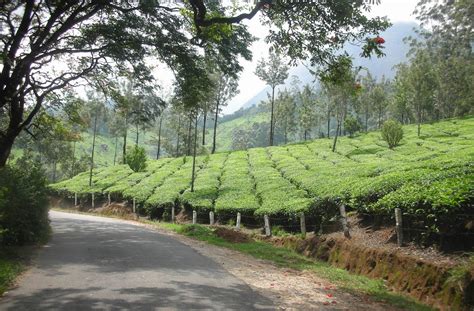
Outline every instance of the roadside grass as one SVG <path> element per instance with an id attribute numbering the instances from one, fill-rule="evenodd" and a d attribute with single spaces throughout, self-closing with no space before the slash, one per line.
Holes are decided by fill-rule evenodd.
<path id="1" fill-rule="evenodd" d="M 16 278 L 25 270 L 27 262 L 28 262 L 32 255 L 33 247 L 0 247 L 0 297 L 7 290 L 12 286 Z"/>
<path id="2" fill-rule="evenodd" d="M 363 276 L 352 274 L 345 270 L 334 267 L 327 263 L 321 261 L 313 260 L 297 253 L 290 249 L 282 247 L 277 247 L 265 242 L 258 241 L 254 241 L 242 243 L 235 243 L 229 242 L 215 235 L 212 228 L 200 225 L 176 224 L 148 221 L 146 222 L 161 228 L 174 231 L 180 234 L 218 246 L 227 248 L 251 255 L 256 258 L 267 260 L 274 262 L 277 266 L 290 268 L 301 271 L 305 270 L 310 271 L 325 279 L 337 284 L 341 289 L 354 294 L 363 294 L 371 296 L 377 301 L 385 302 L 394 306 L 408 310 L 424 311 L 433 309 L 428 306 L 422 304 L 409 297 L 389 291 L 384 284 L 382 280 L 371 279 Z"/>

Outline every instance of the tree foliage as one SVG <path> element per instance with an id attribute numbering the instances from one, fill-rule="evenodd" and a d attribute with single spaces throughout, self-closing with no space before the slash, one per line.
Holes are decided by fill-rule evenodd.
<path id="1" fill-rule="evenodd" d="M 270 86 L 272 91 L 270 99 L 271 108 L 270 111 L 270 124 L 269 141 L 269 145 L 273 146 L 275 121 L 274 115 L 275 97 L 275 88 L 279 85 L 284 83 L 288 76 L 288 72 L 289 68 L 284 62 L 284 58 L 280 55 L 276 53 L 270 52 L 269 58 L 268 60 L 262 59 L 258 62 L 255 72 L 256 75 Z"/>
<path id="2" fill-rule="evenodd" d="M 176 74 L 176 82 L 182 90 L 207 84 L 208 80 L 197 46 L 191 44 L 183 27 L 185 22 L 183 15 L 176 14 L 177 8 L 162 6 L 154 1 L 127 2 L 105 1 L 52 1 L 30 1 L 10 2 L 3 4 L 0 10 L 0 22 L 4 31 L 0 46 L 3 67 L 0 76 L 0 117 L 5 120 L 0 128 L 0 167 L 5 164 L 15 139 L 32 121 L 48 97 L 57 95 L 59 91 L 95 76 L 107 79 L 114 73 L 118 76 L 121 72 L 132 70 L 135 76 L 140 78 L 141 84 L 149 84 L 152 79 L 150 68 L 146 63 L 146 58 L 151 55 L 170 66 Z M 235 47 L 227 50 L 220 65 L 237 63 L 233 59 L 238 55 L 249 57 L 247 42 L 239 43 L 234 41 L 250 37 L 245 26 L 241 26 L 225 42 L 226 47 L 235 42 Z M 222 49 L 224 42 L 218 41 L 206 48 L 212 51 Z M 234 66 L 225 70 L 234 70 L 239 68 Z"/>
<path id="3" fill-rule="evenodd" d="M 34 162 L 30 159 L 31 154 L 27 154 L 19 159 L 13 164 L 0 169 L 0 245 L 19 245 L 40 243 L 46 241 L 50 231 L 48 215 L 48 203 L 46 179 L 39 164 Z"/>
<path id="4" fill-rule="evenodd" d="M 352 136 L 361 129 L 361 126 L 357 118 L 351 117 L 347 117 L 344 121 L 344 129 L 348 132 L 350 137 L 354 137 Z"/>
<path id="5" fill-rule="evenodd" d="M 146 150 L 142 147 L 136 145 L 127 153 L 126 158 L 126 162 L 133 171 L 138 172 L 144 171 L 147 165 L 146 163 L 147 159 Z"/>
<path id="6" fill-rule="evenodd" d="M 403 130 L 401 124 L 396 121 L 392 120 L 389 120 L 385 122 L 384 123 L 381 130 L 381 134 L 384 141 L 386 141 L 390 149 L 392 149 L 397 146 L 403 137 Z"/>

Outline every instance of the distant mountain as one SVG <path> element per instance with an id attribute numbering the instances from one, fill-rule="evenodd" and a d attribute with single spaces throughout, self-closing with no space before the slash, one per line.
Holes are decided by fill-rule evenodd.
<path id="1" fill-rule="evenodd" d="M 395 74 L 394 66 L 406 60 L 406 55 L 409 49 L 408 45 L 403 42 L 404 37 L 415 36 L 413 28 L 417 27 L 417 23 L 396 23 L 386 31 L 380 34 L 386 40 L 384 52 L 387 56 L 380 58 L 373 58 L 369 59 L 360 57 L 361 50 L 359 46 L 347 45 L 345 49 L 354 59 L 354 65 L 367 68 L 371 74 L 379 79 L 383 76 L 389 78 L 393 78 Z M 285 84 L 278 87 L 278 89 L 290 88 L 292 75 L 296 75 L 303 84 L 309 83 L 313 83 L 314 79 L 305 66 L 300 65 L 291 69 Z M 241 108 L 245 109 L 250 107 L 259 103 L 267 98 L 267 92 L 271 91 L 270 87 L 266 87 L 244 104 Z"/>

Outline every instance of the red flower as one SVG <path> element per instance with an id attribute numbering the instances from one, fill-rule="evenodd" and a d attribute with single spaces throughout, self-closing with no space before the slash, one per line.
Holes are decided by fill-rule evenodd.
<path id="1" fill-rule="evenodd" d="M 377 37 L 372 40 L 374 40 L 376 44 L 381 44 L 385 43 L 385 41 L 382 37 L 378 36 Z"/>

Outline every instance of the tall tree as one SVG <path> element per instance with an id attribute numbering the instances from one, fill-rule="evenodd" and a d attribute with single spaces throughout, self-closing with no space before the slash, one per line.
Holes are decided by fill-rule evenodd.
<path id="1" fill-rule="evenodd" d="M 282 131 L 283 135 L 284 143 L 286 144 L 288 143 L 289 135 L 293 134 L 296 130 L 296 110 L 295 99 L 293 95 L 286 89 L 279 93 L 276 101 L 275 118 L 275 124 L 276 128 Z"/>
<path id="2" fill-rule="evenodd" d="M 316 107 L 316 100 L 314 92 L 309 84 L 305 84 L 302 91 L 298 94 L 300 98 L 301 104 L 299 108 L 299 120 L 301 128 L 303 131 L 303 138 L 305 141 L 311 137 L 311 130 L 313 127 L 317 116 Z"/>
<path id="3" fill-rule="evenodd" d="M 423 50 L 418 50 L 412 58 L 410 66 L 402 66 L 398 68 L 397 75 L 398 82 L 395 86 L 396 88 L 396 92 L 405 98 L 416 119 L 418 136 L 420 136 L 421 130 L 421 124 L 430 113 L 434 110 L 435 96 L 435 92 L 437 84 L 434 68 L 427 51 Z"/>
<path id="4" fill-rule="evenodd" d="M 370 93 L 370 102 L 374 109 L 377 116 L 377 127 L 380 129 L 382 126 L 384 119 L 385 112 L 388 105 L 388 99 L 390 91 L 390 81 L 386 80 L 385 77 L 382 77 L 382 80 L 378 83 L 375 84 Z"/>
<path id="5" fill-rule="evenodd" d="M 416 54 L 423 49 L 429 56 L 430 62 L 433 66 L 433 73 L 436 79 L 436 85 L 434 89 L 434 95 L 435 105 L 432 118 L 437 119 L 468 114 L 474 112 L 474 91 L 472 79 L 472 73 L 474 69 L 474 55 L 472 51 L 473 33 L 473 25 L 472 18 L 474 9 L 471 1 L 444 1 L 425 0 L 419 1 L 414 14 L 420 22 L 419 34 L 422 40 L 411 40 L 412 46 L 412 56 L 417 57 Z"/>
<path id="6" fill-rule="evenodd" d="M 373 98 L 372 94 L 376 84 L 376 81 L 369 71 L 367 75 L 362 78 L 362 90 L 358 99 L 358 103 L 357 107 L 358 113 L 363 115 L 364 124 L 364 128 L 365 132 L 368 132 L 369 126 L 369 120 L 373 112 L 372 109 L 374 106 Z"/>
<path id="7" fill-rule="evenodd" d="M 335 152 L 338 138 L 341 132 L 341 128 L 347 114 L 349 104 L 351 104 L 360 87 L 356 82 L 356 78 L 357 72 L 352 71 L 352 60 L 347 56 L 340 56 L 338 62 L 333 65 L 326 71 L 320 73 L 321 81 L 329 94 L 330 99 L 334 106 L 334 110 L 336 122 L 336 130 L 333 142 L 332 151 Z"/>
<path id="8" fill-rule="evenodd" d="M 112 117 L 110 122 L 109 123 L 109 131 L 111 135 L 115 138 L 114 151 L 114 159 L 113 164 L 115 165 L 118 161 L 117 162 L 118 144 L 118 138 L 121 137 L 125 137 L 126 139 L 126 132 L 127 130 L 126 121 L 114 108 Z"/>
<path id="9" fill-rule="evenodd" d="M 162 131 L 162 124 L 163 122 L 164 114 L 161 114 L 160 118 L 159 116 L 158 127 L 158 131 L 157 146 L 157 150 L 156 159 L 159 159 L 161 154 L 161 149 Z"/>
<path id="10" fill-rule="evenodd" d="M 83 116 L 86 122 L 91 130 L 92 134 L 92 141 L 90 158 L 89 177 L 89 186 L 92 186 L 92 171 L 95 165 L 94 159 L 95 155 L 96 139 L 97 134 L 98 124 L 101 120 L 98 119 L 103 118 L 105 114 L 104 112 L 106 108 L 104 104 L 105 99 L 99 92 L 95 91 L 88 91 L 88 99 L 84 107 L 83 112 Z"/>
<path id="11" fill-rule="evenodd" d="M 219 116 L 221 112 L 223 107 L 227 106 L 230 99 L 231 99 L 239 93 L 238 88 L 238 80 L 231 76 L 226 75 L 222 72 L 217 70 L 211 74 L 211 80 L 213 83 L 213 90 L 211 94 L 211 99 L 214 104 L 213 112 L 214 114 L 214 122 L 213 139 L 211 153 L 214 154 L 216 150 L 217 142 L 217 128 Z"/>
<path id="12" fill-rule="evenodd" d="M 171 7 L 155 1 L 42 1 L 29 0 L 25 1 L 7 1 L 0 6 L 0 25 L 3 31 L 0 46 L 2 61 L 0 76 L 0 116 L 6 121 L 0 128 L 0 167 L 5 165 L 15 139 L 31 122 L 49 96 L 101 72 L 107 75 L 131 68 L 142 83 L 149 83 L 152 77 L 150 67 L 146 63 L 147 56 L 151 55 L 173 68 L 179 84 L 206 84 L 206 69 L 199 64 L 201 46 L 195 45 L 189 39 L 189 33 L 182 27 L 185 19 L 184 15 L 175 13 L 180 9 L 170 2 Z M 222 44 L 240 46 L 247 45 L 250 36 L 245 26 L 238 26 L 234 32 L 226 33 L 221 28 L 214 31 L 220 38 L 201 36 L 209 41 L 211 49 L 225 49 Z M 237 56 L 249 57 L 248 49 L 226 49 L 223 61 L 218 64 L 229 70 L 237 65 Z M 200 81 L 189 79 L 188 71 L 200 71 Z"/>
<path id="13" fill-rule="evenodd" d="M 268 60 L 262 59 L 258 62 L 257 67 L 255 73 L 258 77 L 267 83 L 271 88 L 271 97 L 270 122 L 269 145 L 273 147 L 274 133 L 274 109 L 275 93 L 275 89 L 278 85 L 283 84 L 288 76 L 288 72 L 289 68 L 284 62 L 283 58 L 277 53 L 270 52 Z"/>
<path id="14" fill-rule="evenodd" d="M 394 92 L 393 92 L 391 108 L 392 112 L 395 116 L 402 124 L 406 124 L 411 122 L 412 118 L 411 106 L 410 102 L 412 99 L 409 88 L 406 87 L 409 86 L 408 75 L 408 64 L 403 63 L 396 66 L 397 70 L 397 73 L 394 79 L 393 86 Z"/>

